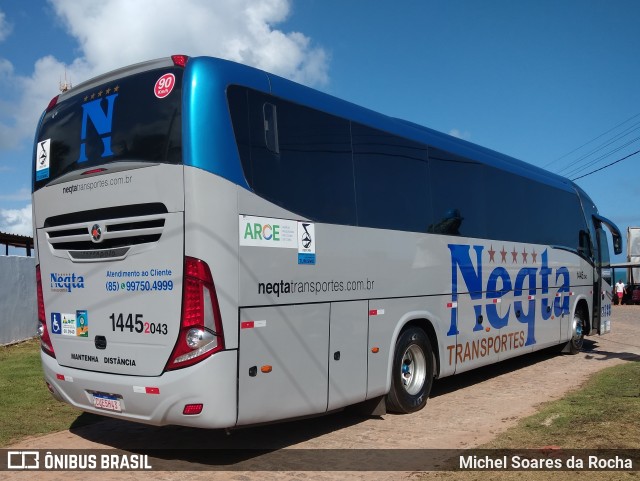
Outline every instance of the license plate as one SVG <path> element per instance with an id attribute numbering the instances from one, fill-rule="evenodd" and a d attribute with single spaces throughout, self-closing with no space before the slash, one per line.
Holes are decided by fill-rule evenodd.
<path id="1" fill-rule="evenodd" d="M 117 412 L 122 412 L 121 401 L 114 396 L 111 396 L 94 394 L 93 398 L 95 407 L 100 409 Z"/>

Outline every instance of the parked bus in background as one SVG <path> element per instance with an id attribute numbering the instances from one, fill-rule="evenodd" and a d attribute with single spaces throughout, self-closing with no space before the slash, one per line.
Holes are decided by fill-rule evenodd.
<path id="1" fill-rule="evenodd" d="M 37 253 L 38 313 L 45 380 L 54 397 L 83 410 L 145 423 L 227 428 L 321 413 L 360 403 L 375 411 L 413 412 L 425 406 L 433 380 L 555 345 L 573 353 L 580 351 L 584 336 L 610 331 L 611 281 L 601 274 L 610 257 L 605 228 L 611 232 L 616 254 L 620 249 L 620 232 L 600 214 L 587 194 L 570 181 L 515 159 L 411 123 L 384 116 L 253 68 L 213 58 L 176 56 L 117 70 L 77 86 L 53 99 L 38 124 L 34 151 L 33 204 Z"/>

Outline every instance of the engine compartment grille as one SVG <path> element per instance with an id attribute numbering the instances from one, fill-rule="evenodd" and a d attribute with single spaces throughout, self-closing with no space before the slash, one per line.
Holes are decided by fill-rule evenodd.
<path id="1" fill-rule="evenodd" d="M 47 219 L 44 224 L 44 229 L 49 244 L 54 251 L 67 251 L 73 258 L 95 258 L 104 256 L 92 256 L 82 255 L 81 252 L 104 250 L 111 250 L 119 256 L 126 252 L 123 248 L 144 244 L 155 243 L 161 238 L 168 212 L 163 204 L 154 203 L 150 204 L 140 204 L 82 211 L 54 216 Z"/>

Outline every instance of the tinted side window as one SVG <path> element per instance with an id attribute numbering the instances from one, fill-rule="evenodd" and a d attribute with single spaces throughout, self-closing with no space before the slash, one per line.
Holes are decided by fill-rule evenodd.
<path id="1" fill-rule="evenodd" d="M 240 158 L 245 176 L 248 183 L 252 186 L 251 148 L 250 127 L 249 119 L 248 94 L 247 89 L 236 86 L 230 86 L 227 90 L 227 95 L 234 134 Z"/>
<path id="2" fill-rule="evenodd" d="M 587 227 L 584 219 L 584 215 L 577 196 L 572 193 L 538 184 L 532 184 L 535 191 L 534 203 L 535 221 L 538 226 L 545 226 L 535 230 L 542 231 L 546 236 L 546 244 L 566 247 L 577 250 L 583 250 L 587 248 L 584 235 L 580 235 L 587 232 Z"/>
<path id="3" fill-rule="evenodd" d="M 486 188 L 484 184 L 484 170 L 482 165 L 466 159 L 435 148 L 429 148 L 429 161 L 431 193 L 434 221 L 428 228 L 428 232 L 437 234 L 454 235 L 482 238 L 487 237 L 486 226 Z"/>
<path id="4" fill-rule="evenodd" d="M 532 197 L 535 193 L 531 187 L 532 182 L 519 176 L 493 168 L 487 167 L 485 171 L 485 178 L 486 198 L 488 211 L 487 222 L 487 235 L 491 239 L 519 242 L 541 243 L 543 237 L 536 234 L 536 231 L 541 232 L 546 226 L 532 223 L 532 207 L 534 203 Z"/>
<path id="5" fill-rule="evenodd" d="M 426 232 L 431 222 L 428 182 L 427 149 L 423 145 L 391 135 L 387 133 L 354 123 L 352 127 L 353 148 L 358 216 L 358 225 L 369 227 L 421 232 Z"/>
<path id="6" fill-rule="evenodd" d="M 284 208 L 316 221 L 350 225 L 356 225 L 355 200 L 349 121 L 254 91 L 248 91 L 250 154 L 247 160 L 247 151 L 240 147 L 247 180 L 255 193 Z M 273 138 L 273 132 L 277 132 L 278 139 Z M 265 119 L 265 112 L 269 112 L 269 119 Z M 274 143 L 277 139 L 277 149 Z"/>
<path id="7" fill-rule="evenodd" d="M 539 183 L 535 181 L 493 168 L 487 168 L 485 178 L 486 183 L 488 212 L 487 221 L 488 237 L 496 239 L 527 243 L 546 244 L 580 250 L 587 256 L 590 250 L 586 235 L 587 229 L 581 207 L 577 195 Z"/>

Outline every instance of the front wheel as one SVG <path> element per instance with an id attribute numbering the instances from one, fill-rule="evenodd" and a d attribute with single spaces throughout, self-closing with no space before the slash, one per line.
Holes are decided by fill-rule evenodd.
<path id="1" fill-rule="evenodd" d="M 431 344 L 424 331 L 418 328 L 413 327 L 402 332 L 397 341 L 394 355 L 392 372 L 391 389 L 387 396 L 387 404 L 390 411 L 402 413 L 411 413 L 421 409 L 425 406 L 432 386 L 434 369 Z"/>

